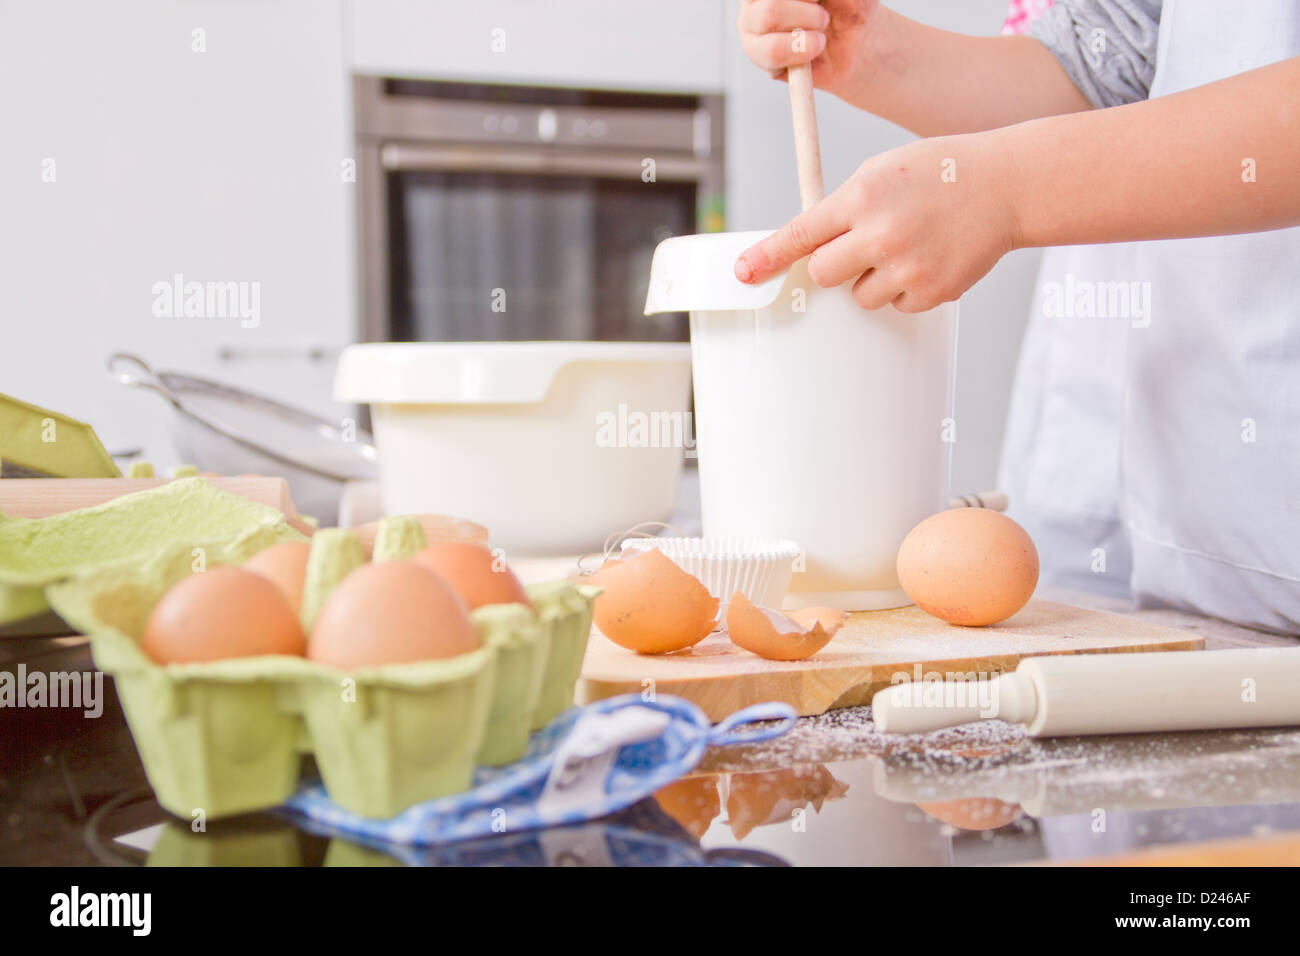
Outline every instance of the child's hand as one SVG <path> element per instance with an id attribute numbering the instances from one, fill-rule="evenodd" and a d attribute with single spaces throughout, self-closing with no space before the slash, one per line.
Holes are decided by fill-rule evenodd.
<path id="1" fill-rule="evenodd" d="M 843 95 L 862 80 L 883 47 L 877 25 L 884 8 L 875 0 L 810 0 L 741 0 L 738 28 L 745 52 L 754 63 L 777 78 L 784 78 L 788 66 L 813 62 L 814 85 L 837 95 Z M 796 49 L 794 30 L 803 30 L 802 49 Z"/>
<path id="2" fill-rule="evenodd" d="M 825 289 L 853 280 L 853 297 L 864 309 L 877 309 L 891 303 L 903 312 L 921 312 L 957 298 L 1021 242 L 1012 186 L 1017 181 L 997 132 L 921 140 L 876 156 L 862 165 L 838 190 L 741 255 L 734 266 L 737 279 L 750 283 L 766 280 L 809 254 L 808 271 L 814 282 Z"/>

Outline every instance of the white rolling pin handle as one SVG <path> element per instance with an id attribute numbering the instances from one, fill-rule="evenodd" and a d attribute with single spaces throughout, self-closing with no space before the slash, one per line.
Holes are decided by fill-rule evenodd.
<path id="1" fill-rule="evenodd" d="M 1021 662 L 1016 672 L 1033 682 L 1039 703 L 1035 716 L 1027 722 L 1027 731 L 1036 737 L 1300 725 L 1300 648 L 1255 648 L 1240 650 L 1080 655 L 1030 658 Z"/>
<path id="2" fill-rule="evenodd" d="M 876 693 L 872 700 L 872 719 L 877 729 L 886 733 L 923 733 L 984 719 L 998 718 L 1015 723 L 1028 723 L 1034 719 L 1037 709 L 1037 697 L 1034 682 L 1016 671 L 991 680 L 932 682 L 922 681 L 900 683 Z"/>

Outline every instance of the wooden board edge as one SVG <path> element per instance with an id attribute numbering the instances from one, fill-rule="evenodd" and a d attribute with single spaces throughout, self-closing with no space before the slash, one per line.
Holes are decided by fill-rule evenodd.
<path id="1" fill-rule="evenodd" d="M 834 672 L 815 669 L 761 671 L 723 675 L 697 675 L 675 680 L 654 680 L 653 692 L 684 698 L 699 706 L 712 722 L 720 721 L 742 706 L 767 700 L 786 702 L 801 716 L 813 716 L 835 709 L 869 704 L 875 693 L 891 685 L 894 664 Z M 920 665 L 922 672 L 959 668 L 962 673 L 972 672 L 994 676 L 1015 669 L 1020 661 L 1030 657 L 1125 653 L 1155 653 L 1204 650 L 1205 638 L 1189 633 L 1185 638 L 1128 646 L 994 655 L 984 658 L 955 658 L 916 662 L 906 666 L 910 669 Z M 583 673 L 575 690 L 580 705 L 628 693 L 645 693 L 649 688 L 641 684 Z M 735 704 L 734 686 L 742 682 L 755 691 L 748 703 Z M 762 687 L 775 684 L 796 685 L 766 690 Z M 887 669 L 887 675 L 876 674 Z"/>

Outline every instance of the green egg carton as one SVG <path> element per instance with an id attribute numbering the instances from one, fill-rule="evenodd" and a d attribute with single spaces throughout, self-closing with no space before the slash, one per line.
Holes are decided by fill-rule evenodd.
<path id="1" fill-rule="evenodd" d="M 497 656 L 497 684 L 484 740 L 478 756 L 480 764 L 494 766 L 513 762 L 524 755 L 547 675 L 547 663 L 552 651 L 554 622 L 543 619 L 524 604 L 486 605 L 472 612 L 471 617 L 484 644 L 495 649 Z"/>
<path id="2" fill-rule="evenodd" d="M 321 865 L 325 867 L 343 867 L 347 868 L 364 867 L 379 867 L 383 868 L 406 867 L 405 863 L 393 856 L 375 849 L 355 844 L 345 840 L 336 838 L 330 841 Z"/>
<path id="3" fill-rule="evenodd" d="M 206 663 L 160 666 L 145 656 L 138 643 L 151 609 L 166 590 L 194 570 L 193 548 L 177 545 L 147 562 L 103 568 L 47 588 L 47 598 L 63 619 L 90 638 L 96 666 L 112 676 L 144 767 L 161 805 L 181 818 L 216 818 L 274 805 L 291 793 L 297 780 L 301 758 L 295 747 L 300 717 L 292 711 L 293 685 L 307 676 L 308 662 L 297 657 L 273 656 Z M 205 547 L 205 566 L 238 563 L 274 542 L 265 529 L 257 529 L 219 545 Z"/>
<path id="4" fill-rule="evenodd" d="M 146 860 L 147 867 L 298 867 L 315 864 L 348 867 L 366 866 L 395 867 L 406 865 L 392 855 L 340 839 L 327 840 L 323 855 L 310 851 L 301 831 L 290 822 L 281 818 L 249 817 L 237 821 L 221 822 L 197 831 L 189 822 L 171 820 L 165 823 Z"/>
<path id="5" fill-rule="evenodd" d="M 341 672 L 299 657 L 273 656 L 159 666 L 138 645 L 152 607 L 170 587 L 194 570 L 193 548 L 178 545 L 147 561 L 101 568 L 49 587 L 46 596 L 64 619 L 90 638 L 96 665 L 114 677 L 126 717 L 159 804 L 182 819 L 219 818 L 281 805 L 301 782 L 304 754 L 311 753 L 328 794 L 342 807 L 370 818 L 389 818 L 417 802 L 469 789 L 476 764 L 504 764 L 523 756 L 530 732 L 571 706 L 599 589 L 557 581 L 528 588 L 532 609 L 520 604 L 483 607 L 471 615 L 484 646 L 453 658 Z M 240 563 L 281 539 L 277 526 L 262 526 L 224 542 L 205 545 L 206 566 Z M 345 543 L 325 535 L 321 543 L 340 549 Z"/>
<path id="6" fill-rule="evenodd" d="M 53 477 L 84 478 L 121 478 L 121 472 L 90 425 L 55 411 L 28 403 L 0 393 L 0 459 L 28 471 Z"/>
<path id="7" fill-rule="evenodd" d="M 250 818 L 245 826 L 242 821 L 226 825 L 240 829 L 224 830 L 221 824 L 196 830 L 192 824 L 181 821 L 167 821 L 147 856 L 146 867 L 200 867 L 219 866 L 242 867 L 296 867 L 304 865 L 300 842 L 300 832 L 289 821 L 268 821 L 263 818 Z"/>
<path id="8" fill-rule="evenodd" d="M 299 701 L 323 783 L 331 798 L 341 806 L 366 817 L 388 818 L 419 802 L 469 789 L 492 702 L 497 662 L 491 646 L 452 658 L 356 670 L 347 674 L 313 664 L 315 676 L 299 686 Z"/>
<path id="9" fill-rule="evenodd" d="M 531 730 L 540 729 L 574 704 L 574 691 L 581 669 L 591 628 L 594 600 L 602 592 L 601 588 L 588 585 L 576 585 L 566 581 L 553 581 L 528 586 L 526 590 L 537 616 L 551 627 L 551 645 L 542 682 L 542 690 L 531 724 Z"/>
<path id="10" fill-rule="evenodd" d="M 188 664 L 158 665 L 143 654 L 138 643 L 151 608 L 170 586 L 192 571 L 190 547 L 176 548 L 141 566 L 108 568 L 50 587 L 48 597 L 62 617 L 89 637 L 97 666 L 112 676 L 147 775 L 161 805 L 178 817 L 214 819 L 281 805 L 299 785 L 306 741 L 330 796 L 344 808 L 369 817 L 389 818 L 415 802 L 468 789 L 486 725 L 495 681 L 495 653 L 490 646 L 450 659 L 341 672 L 302 658 L 279 655 Z M 207 551 L 207 564 L 237 564 L 274 542 L 263 529 Z"/>
<path id="11" fill-rule="evenodd" d="M 124 495 L 100 504 L 40 518 L 8 517 L 0 514 L 0 625 L 21 621 L 47 609 L 47 587 L 111 565 L 137 566 L 178 543 L 187 542 L 206 551 L 214 541 L 216 547 L 242 533 L 257 532 L 271 535 L 249 539 L 264 548 L 279 541 L 306 539 L 285 522 L 281 511 L 211 485 L 206 479 L 183 478 L 155 487 Z"/>

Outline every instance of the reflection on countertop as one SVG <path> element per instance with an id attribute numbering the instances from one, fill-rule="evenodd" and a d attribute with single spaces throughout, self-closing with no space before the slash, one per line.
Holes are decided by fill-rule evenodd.
<path id="1" fill-rule="evenodd" d="M 1074 861 L 1157 845 L 1253 837 L 1300 830 L 1300 728 L 1048 739 L 1027 738 L 1020 729 L 997 721 L 916 736 L 886 736 L 875 732 L 868 708 L 852 708 L 804 719 L 788 737 L 765 744 L 710 752 L 691 784 L 707 799 L 706 779 L 726 793 L 738 775 L 753 780 L 772 774 L 770 792 L 754 797 L 761 806 L 788 788 L 793 758 L 809 786 L 803 806 L 745 835 L 744 845 L 799 861 L 833 865 L 986 864 L 1041 861 Z M 740 844 L 742 836 L 728 817 L 736 814 L 728 803 L 728 813 L 693 828 L 711 849 Z M 819 802 L 823 785 L 808 766 L 835 780 L 836 801 Z"/>
<path id="2" fill-rule="evenodd" d="M 1149 846 L 1256 837 L 1276 847 L 1283 832 L 1300 833 L 1300 728 L 1040 740 L 998 721 L 919 736 L 885 736 L 875 731 L 868 708 L 848 708 L 801 720 L 787 736 L 764 744 L 711 750 L 693 774 L 621 814 L 584 825 L 500 836 L 421 851 L 364 846 L 304 827 L 299 819 L 268 813 L 209 823 L 203 833 L 163 812 L 153 800 L 110 681 L 105 681 L 105 711 L 97 720 L 57 709 L 0 711 L 0 861 L 7 864 L 350 865 L 953 865 L 1082 860 Z M 90 666 L 88 652 L 77 642 L 49 642 L 27 654 L 28 665 L 66 671 Z"/>

